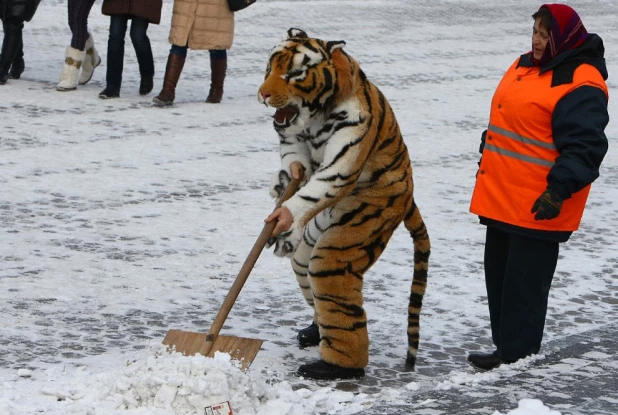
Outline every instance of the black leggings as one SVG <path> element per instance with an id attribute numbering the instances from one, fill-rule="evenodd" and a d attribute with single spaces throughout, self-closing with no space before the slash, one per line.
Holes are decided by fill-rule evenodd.
<path id="1" fill-rule="evenodd" d="M 68 0 L 68 21 L 70 29 L 72 33 L 71 46 L 72 47 L 81 51 L 85 50 L 85 44 L 89 35 L 87 26 L 88 22 L 88 17 L 95 0 Z"/>

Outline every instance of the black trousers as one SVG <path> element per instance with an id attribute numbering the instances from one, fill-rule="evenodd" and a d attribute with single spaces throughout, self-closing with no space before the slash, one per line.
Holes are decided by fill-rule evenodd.
<path id="1" fill-rule="evenodd" d="M 543 241 L 510 234 L 489 226 L 487 228 L 484 259 L 486 284 L 493 342 L 497 349 L 497 353 L 505 362 L 511 362 L 539 352 L 543 335 L 549 293 L 558 258 L 559 242 Z"/>
<path id="2" fill-rule="evenodd" d="M 112 15 L 110 18 L 107 64 L 107 73 L 106 78 L 107 86 L 119 90 L 121 86 L 125 48 L 125 37 L 128 25 L 128 21 L 131 20 L 130 33 L 130 37 L 135 50 L 141 77 L 150 77 L 154 76 L 154 60 L 150 41 L 147 35 L 147 30 L 150 22 L 147 19 L 125 15 Z"/>
<path id="3" fill-rule="evenodd" d="M 13 62 L 23 57 L 23 39 L 22 32 L 24 25 L 24 21 L 13 17 L 8 17 L 3 22 L 3 28 L 4 36 L 2 45 L 2 49 L 0 53 L 0 73 L 4 73 L 8 72 Z"/>

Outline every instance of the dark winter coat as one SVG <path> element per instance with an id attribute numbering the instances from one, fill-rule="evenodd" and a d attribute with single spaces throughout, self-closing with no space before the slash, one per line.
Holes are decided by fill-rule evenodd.
<path id="1" fill-rule="evenodd" d="M 102 8 L 102 13 L 105 15 L 116 15 L 123 14 L 147 19 L 151 23 L 156 24 L 160 23 L 162 4 L 162 0 L 104 0 Z"/>
<path id="2" fill-rule="evenodd" d="M 0 19 L 3 21 L 10 18 L 22 21 L 30 21 L 34 15 L 41 0 L 0 0 Z"/>

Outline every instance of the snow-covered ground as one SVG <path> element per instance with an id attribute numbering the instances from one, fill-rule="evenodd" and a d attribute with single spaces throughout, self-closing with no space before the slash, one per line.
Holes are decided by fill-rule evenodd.
<path id="1" fill-rule="evenodd" d="M 461 387 L 461 394 L 472 394 L 465 384 L 497 382 L 513 370 L 526 372 L 555 351 L 544 347 L 542 354 L 495 373 L 476 374 L 464 364 L 470 350 L 491 350 L 482 265 L 484 229 L 468 210 L 477 165 L 480 134 L 487 123 L 490 98 L 505 69 L 530 46 L 531 15 L 542 3 L 529 0 L 287 0 L 262 0 L 237 14 L 235 46 L 230 50 L 224 98 L 220 105 L 205 104 L 210 74 L 207 51 L 190 51 L 172 109 L 153 108 L 150 101 L 161 86 L 167 53 L 172 1 L 164 1 L 162 24 L 148 28 L 156 60 L 155 92 L 146 97 L 138 96 L 139 72 L 128 34 L 121 99 L 103 101 L 96 96 L 104 87 L 108 18 L 100 14 L 101 1 L 96 2 L 88 22 L 104 61 L 89 84 L 66 94 L 55 90 L 70 35 L 66 17 L 66 0 L 45 0 L 24 31 L 26 73 L 0 87 L 0 342 L 0 414 L 201 414 L 207 405 L 229 400 L 235 415 L 353 414 L 381 403 L 444 387 Z M 381 88 L 394 108 L 413 159 L 417 200 L 432 240 L 428 288 L 422 313 L 419 361 L 415 372 L 405 372 L 407 296 L 412 274 L 412 242 L 403 228 L 395 234 L 383 256 L 366 277 L 365 297 L 371 344 L 370 366 L 364 379 L 352 382 L 311 382 L 295 376 L 298 365 L 316 358 L 316 348 L 299 350 L 294 335 L 311 321 L 312 311 L 305 305 L 288 262 L 263 252 L 221 333 L 266 340 L 247 374 L 242 372 L 222 354 L 213 359 L 184 357 L 159 350 L 168 328 L 206 332 L 274 204 L 267 192 L 271 174 L 278 169 L 278 139 L 272 128 L 272 110 L 258 104 L 256 96 L 270 50 L 290 27 L 300 27 L 316 38 L 347 41 L 346 50 L 357 59 L 368 76 Z M 611 0 L 570 1 L 588 29 L 604 38 L 608 59 L 610 98 L 610 148 L 590 196 L 581 228 L 562 249 L 550 301 L 545 340 L 554 342 L 616 321 L 618 300 L 618 193 L 617 112 L 613 99 L 617 89 L 618 4 Z M 531 388 L 518 404 L 493 409 L 512 415 L 557 414 L 544 405 L 542 392 Z"/>

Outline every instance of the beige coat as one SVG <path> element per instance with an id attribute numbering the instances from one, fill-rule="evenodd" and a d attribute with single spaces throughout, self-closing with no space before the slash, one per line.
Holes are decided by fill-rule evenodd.
<path id="1" fill-rule="evenodd" d="M 174 0 L 172 23 L 169 38 L 169 43 L 179 46 L 186 46 L 194 50 L 207 50 L 230 49 L 233 43 L 234 31 L 234 13 L 230 11 L 226 0 Z"/>

